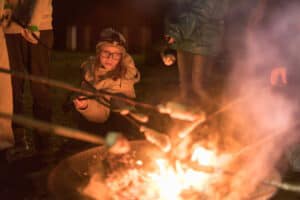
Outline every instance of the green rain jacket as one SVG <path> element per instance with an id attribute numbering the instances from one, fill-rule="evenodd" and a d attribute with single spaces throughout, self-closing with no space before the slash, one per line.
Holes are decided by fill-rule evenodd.
<path id="1" fill-rule="evenodd" d="M 227 11 L 228 4 L 228 0 L 172 0 L 175 4 L 175 8 L 171 14 L 166 19 L 166 30 L 165 34 L 170 36 L 174 38 L 176 42 L 170 46 L 177 50 L 187 51 L 192 53 L 210 56 L 214 56 L 218 55 L 221 49 L 224 29 L 224 18 Z"/>

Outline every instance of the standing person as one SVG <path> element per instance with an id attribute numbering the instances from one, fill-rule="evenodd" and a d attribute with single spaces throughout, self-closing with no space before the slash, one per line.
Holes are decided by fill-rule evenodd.
<path id="1" fill-rule="evenodd" d="M 8 114 L 12 114 L 12 92 L 11 79 L 10 75 L 0 73 L 0 89 L 1 93 L 0 98 L 0 112 L 6 113 Z M 8 16 L 9 18 L 9 10 L 5 9 L 5 0 L 0 0 L 0 47 L 1 51 L 0 56 L 0 67 L 5 69 L 9 69 L 9 61 L 7 51 L 6 43 L 4 34 L 3 29 L 7 23 L 6 21 L 5 21 Z M 0 151 L 2 150 L 13 146 L 14 142 L 13 134 L 11 124 L 11 120 L 3 119 L 0 118 Z"/>
<path id="2" fill-rule="evenodd" d="M 209 73 L 214 64 L 215 58 L 221 51 L 224 27 L 224 17 L 227 6 L 227 1 L 211 0 L 178 0 L 174 2 L 174 8 L 172 13 L 167 17 L 166 24 L 166 31 L 165 35 L 167 40 L 171 47 L 177 50 L 177 54 L 179 73 L 180 89 L 180 93 L 182 101 L 189 104 L 193 97 L 193 95 L 196 95 L 204 105 L 210 104 L 211 100 L 207 92 L 207 82 L 210 77 Z"/>
<path id="3" fill-rule="evenodd" d="M 290 78 L 298 79 L 297 72 L 299 60 L 297 54 L 298 50 L 296 49 L 300 41 L 299 37 L 300 27 L 297 20 L 298 18 L 299 1 L 295 0 L 286 1 L 282 0 L 259 0 L 250 17 L 248 24 L 247 31 L 248 43 L 253 43 L 255 47 L 253 51 L 257 51 L 264 55 L 264 59 L 260 59 L 258 64 L 262 65 L 270 71 L 270 82 L 272 86 L 287 85 Z"/>
<path id="4" fill-rule="evenodd" d="M 82 80 L 81 87 L 101 91 L 107 92 L 131 98 L 135 98 L 135 92 L 134 85 L 140 80 L 140 75 L 131 56 L 126 52 L 126 41 L 123 35 L 111 28 L 107 28 L 102 31 L 100 35 L 100 39 L 96 46 L 96 53 L 95 57 L 91 57 L 81 65 L 82 75 Z M 111 107 L 115 107 L 118 108 L 127 105 L 122 105 L 122 103 L 118 101 L 113 101 L 109 96 L 99 97 L 97 100 L 92 98 L 87 100 L 84 96 L 78 96 L 73 99 L 73 104 L 75 109 L 80 116 L 78 123 L 80 129 L 82 129 L 96 133 L 100 133 L 111 114 Z M 120 126 L 120 122 L 118 119 L 118 126 Z M 116 129 L 121 128 L 120 127 L 113 127 Z"/>
<path id="5" fill-rule="evenodd" d="M 52 10 L 52 0 L 7 0 L 11 7 L 14 17 L 12 23 L 5 30 L 10 63 L 12 70 L 28 73 L 33 75 L 47 78 L 49 76 L 50 54 L 53 43 Z M 36 130 L 34 132 L 33 136 L 22 126 L 13 123 L 13 129 L 16 140 L 16 148 L 10 151 L 14 156 L 14 154 L 22 156 L 23 153 L 33 154 L 35 145 L 39 153 L 40 152 L 47 151 L 49 147 L 48 144 L 48 138 L 42 133 Z M 52 113 L 49 87 L 40 83 L 30 82 L 30 87 L 33 103 L 33 116 L 38 119 L 47 122 L 51 121 Z M 24 80 L 19 78 L 12 77 L 14 112 L 16 114 L 24 114 Z"/>
<path id="6" fill-rule="evenodd" d="M 263 60 L 260 64 L 263 68 L 267 68 L 271 86 L 276 95 L 284 96 L 294 107 L 293 114 L 293 119 L 299 118 L 300 110 L 299 111 L 300 97 L 298 92 L 299 88 L 299 65 L 300 61 L 298 53 L 298 49 L 300 45 L 300 33 L 299 16 L 300 2 L 297 0 L 291 0 L 287 1 L 281 0 L 259 0 L 253 16 L 257 16 L 254 21 L 254 26 L 250 26 L 249 32 L 250 42 L 256 42 L 259 47 L 259 53 L 264 56 Z M 295 171 L 300 172 L 300 141 L 297 139 L 290 143 L 285 155 L 289 162 L 289 166 Z M 299 126 L 295 126 L 289 130 L 289 134 L 297 134 L 299 131 Z"/>

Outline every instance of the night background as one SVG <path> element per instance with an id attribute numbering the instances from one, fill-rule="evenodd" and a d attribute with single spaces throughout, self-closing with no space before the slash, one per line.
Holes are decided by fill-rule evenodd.
<path id="1" fill-rule="evenodd" d="M 64 0 L 53 0 L 54 47 L 51 58 L 50 78 L 77 86 L 80 82 L 80 64 L 89 57 L 94 55 L 95 49 L 100 33 L 104 28 L 111 27 L 123 33 L 128 43 L 128 51 L 132 56 L 138 69 L 141 73 L 141 81 L 135 86 L 136 94 L 136 100 L 154 105 L 160 104 L 178 98 L 179 89 L 178 70 L 176 64 L 170 67 L 164 66 L 160 56 L 162 49 L 166 47 L 164 39 L 164 19 L 170 8 L 170 0 Z M 97 146 L 82 142 L 57 136 L 51 136 L 53 147 L 46 166 L 37 162 L 32 158 L 14 162 L 7 165 L 0 163 L 0 170 L 7 173 L 0 182 L 0 199 L 33 200 L 50 200 L 55 199 L 48 190 L 48 178 L 54 168 L 68 157 Z M 256 1 L 242 1 L 232 5 L 230 10 L 225 19 L 225 33 L 221 52 L 216 59 L 216 65 L 212 70 L 214 75 L 211 77 L 209 91 L 220 105 L 223 100 L 227 100 L 224 94 L 228 81 L 237 80 L 228 75 L 234 70 L 232 56 L 242 54 L 245 50 L 242 44 L 244 37 L 247 20 Z M 73 128 L 77 127 L 73 120 L 72 112 L 64 111 L 69 92 L 53 86 L 52 90 L 53 118 L 53 123 Z M 150 126 L 161 132 L 169 131 L 174 127 L 186 124 L 178 120 L 172 120 L 169 116 L 157 114 L 154 110 L 144 110 L 150 118 L 149 122 Z M 126 136 L 130 139 L 144 139 L 139 132 L 135 124 L 114 115 L 108 123 L 108 127 L 124 128 L 130 132 Z M 282 179 L 292 183 L 299 182 L 299 173 L 290 169 L 284 157 L 282 161 L 284 167 L 280 166 L 285 173 Z M 272 200 L 293 200 L 300 199 L 298 193 L 279 190 Z M 26 104 L 25 109 L 27 116 L 32 116 L 32 102 L 28 82 L 25 91 Z M 223 131 L 222 116 L 218 116 L 215 121 L 211 122 L 212 126 L 218 127 L 216 132 Z M 242 59 L 238 61 L 243 63 Z"/>
<path id="2" fill-rule="evenodd" d="M 74 2 L 70 0 L 65 0 L 61 1 L 53 1 L 54 11 L 54 23 L 55 37 L 55 49 L 66 49 L 66 40 L 68 29 L 72 26 L 76 26 L 77 32 L 77 50 L 87 50 L 92 51 L 99 37 L 99 33 L 103 28 L 112 27 L 122 32 L 125 36 L 127 38 L 130 52 L 136 52 L 150 48 L 158 42 L 162 40 L 164 24 L 163 19 L 166 9 L 168 9 L 168 1 L 163 1 L 155 0 L 149 1 L 127 0 L 116 0 L 112 1 L 106 0 L 102 1 L 92 0 Z"/>

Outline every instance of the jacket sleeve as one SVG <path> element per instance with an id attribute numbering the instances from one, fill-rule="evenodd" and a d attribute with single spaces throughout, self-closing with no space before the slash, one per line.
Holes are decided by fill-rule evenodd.
<path id="1" fill-rule="evenodd" d="M 112 80 L 114 79 L 107 79 L 98 83 L 95 87 L 96 89 L 101 91 L 101 90 L 105 91 L 109 93 L 116 94 L 124 95 L 131 98 L 135 98 L 135 91 L 134 86 L 135 82 L 134 80 L 122 79 Z"/>
<path id="2" fill-rule="evenodd" d="M 36 0 L 36 2 L 32 15 L 31 19 L 29 23 L 29 24 L 39 26 L 42 20 L 43 15 L 45 10 L 47 10 L 48 7 L 51 6 L 51 2 L 53 1 L 43 0 Z"/>
<path id="3" fill-rule="evenodd" d="M 191 9 L 192 3 L 191 1 L 185 0 L 178 0 L 172 3 L 176 3 L 176 4 L 169 15 L 165 18 L 165 34 L 170 36 L 174 38 L 176 42 L 177 41 L 181 41 L 185 38 L 189 38 L 196 26 L 197 17 L 194 14 L 193 10 Z"/>
<path id="4" fill-rule="evenodd" d="M 2 13 L 4 8 L 4 2 L 5 4 L 4 0 L 0 0 L 0 19 L 2 17 Z"/>
<path id="5" fill-rule="evenodd" d="M 88 106 L 85 110 L 75 109 L 89 121 L 97 123 L 101 123 L 105 122 L 108 118 L 110 114 L 110 109 L 107 107 L 101 104 L 95 100 L 93 99 L 88 99 Z"/>
<path id="6" fill-rule="evenodd" d="M 134 82 L 131 80 L 126 80 L 122 79 L 124 80 L 119 80 L 120 82 L 120 84 L 113 85 L 115 86 L 112 88 L 112 92 L 118 94 L 122 94 L 126 96 L 131 98 L 135 98 L 136 96 L 134 86 Z"/>

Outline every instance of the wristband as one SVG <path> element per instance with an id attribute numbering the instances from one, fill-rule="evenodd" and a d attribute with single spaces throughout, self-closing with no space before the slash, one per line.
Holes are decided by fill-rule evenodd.
<path id="1" fill-rule="evenodd" d="M 38 32 L 39 30 L 37 26 L 34 25 L 30 25 L 26 28 L 29 30 L 33 32 Z"/>

